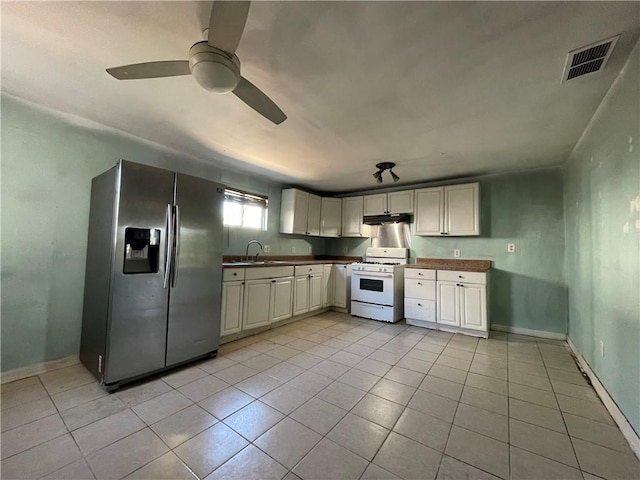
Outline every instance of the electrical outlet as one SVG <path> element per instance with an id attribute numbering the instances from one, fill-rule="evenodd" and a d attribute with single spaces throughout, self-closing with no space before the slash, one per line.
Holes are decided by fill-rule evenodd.
<path id="1" fill-rule="evenodd" d="M 296 254 L 294 253 L 296 253 L 296 248 L 294 245 L 292 248 L 292 253 Z"/>
<path id="2" fill-rule="evenodd" d="M 458 249 L 454 249 L 454 257 L 460 257 L 460 250 Z"/>
<path id="3" fill-rule="evenodd" d="M 312 254 L 312 247 L 310 244 L 308 247 L 308 253 L 311 254 Z"/>
<path id="4" fill-rule="evenodd" d="M 269 253 L 271 252 L 271 248 L 270 245 L 264 245 L 264 249 L 263 247 L 264 253 Z"/>
<path id="5" fill-rule="evenodd" d="M 344 247 L 343 249 L 343 253 L 346 254 L 348 253 L 348 247 Z"/>
<path id="6" fill-rule="evenodd" d="M 599 346 L 600 344 L 600 352 L 602 357 L 606 356 L 605 355 L 605 344 L 604 340 L 600 339 Z"/>
<path id="7" fill-rule="evenodd" d="M 514 243 L 509 243 L 507 248 L 507 252 L 510 253 L 514 253 L 516 251 L 516 247 Z"/>

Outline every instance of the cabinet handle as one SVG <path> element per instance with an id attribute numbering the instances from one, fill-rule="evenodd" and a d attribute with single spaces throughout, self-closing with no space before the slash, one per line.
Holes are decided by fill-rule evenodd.
<path id="1" fill-rule="evenodd" d="M 459 275 L 459 278 L 465 278 L 461 275 Z"/>
<path id="2" fill-rule="evenodd" d="M 233 276 L 237 276 L 237 273 L 233 273 Z"/>
<path id="3" fill-rule="evenodd" d="M 418 303 L 418 306 L 422 306 L 422 304 L 420 303 Z"/>
<path id="4" fill-rule="evenodd" d="M 420 276 L 424 275 L 420 272 L 418 272 L 418 275 Z"/>
<path id="5" fill-rule="evenodd" d="M 276 283 L 276 282 L 275 278 L 274 280 L 271 280 L 271 283 Z"/>
<path id="6" fill-rule="evenodd" d="M 421 282 L 417 282 L 418 285 L 422 285 L 422 283 Z"/>

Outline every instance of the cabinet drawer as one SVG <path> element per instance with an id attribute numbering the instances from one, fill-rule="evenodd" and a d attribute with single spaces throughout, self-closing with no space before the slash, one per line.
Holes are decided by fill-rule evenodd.
<path id="1" fill-rule="evenodd" d="M 433 300 L 423 300 L 411 298 L 405 298 L 405 318 L 420 320 L 436 323 L 436 302 Z"/>
<path id="2" fill-rule="evenodd" d="M 436 270 L 430 269 L 423 269 L 405 268 L 405 278 L 421 279 L 430 280 L 436 280 Z"/>
<path id="3" fill-rule="evenodd" d="M 223 281 L 236 281 L 245 279 L 245 268 L 224 268 L 223 271 Z"/>
<path id="4" fill-rule="evenodd" d="M 245 272 L 245 279 L 248 280 L 258 279 L 275 278 L 289 276 L 293 276 L 294 266 L 279 266 L 277 267 L 265 267 L 247 268 Z"/>
<path id="5" fill-rule="evenodd" d="M 436 297 L 436 280 L 409 279 L 405 279 L 405 297 L 410 298 L 427 300 L 431 300 L 435 301 Z"/>
<path id="6" fill-rule="evenodd" d="M 295 276 L 299 276 L 309 274 L 314 274 L 323 273 L 323 268 L 324 268 L 322 264 L 318 264 L 316 265 L 301 265 L 295 266 Z"/>
<path id="7" fill-rule="evenodd" d="M 486 284 L 486 273 L 482 272 L 451 271 L 445 270 L 437 270 L 437 280 L 440 281 L 459 282 L 463 283 Z"/>

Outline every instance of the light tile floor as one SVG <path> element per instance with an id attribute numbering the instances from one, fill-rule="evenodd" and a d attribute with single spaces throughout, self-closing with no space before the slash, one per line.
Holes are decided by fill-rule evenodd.
<path id="1" fill-rule="evenodd" d="M 211 479 L 311 479 L 460 479 L 553 479 L 640 478 L 640 464 L 598 398 L 578 370 L 565 343 L 495 332 L 488 340 L 366 320 L 332 311 L 222 346 L 218 357 L 106 394 L 81 364 L 1 386 L 2 479 L 68 478 Z"/>

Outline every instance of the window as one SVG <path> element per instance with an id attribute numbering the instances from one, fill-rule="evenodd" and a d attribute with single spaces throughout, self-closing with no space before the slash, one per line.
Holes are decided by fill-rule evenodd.
<path id="1" fill-rule="evenodd" d="M 266 230 L 267 226 L 268 198 L 263 196 L 248 193 L 236 190 L 225 189 L 224 214 L 224 225 Z"/>

